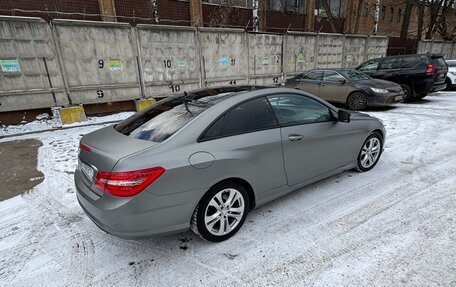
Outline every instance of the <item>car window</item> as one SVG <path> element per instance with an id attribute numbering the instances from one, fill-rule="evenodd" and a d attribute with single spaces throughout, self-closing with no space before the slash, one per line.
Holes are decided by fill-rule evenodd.
<path id="1" fill-rule="evenodd" d="M 261 97 L 243 103 L 232 108 L 214 122 L 204 133 L 201 137 L 202 140 L 221 137 L 256 131 L 276 127 L 278 126 L 276 118 L 266 98 Z"/>
<path id="2" fill-rule="evenodd" d="M 381 70 L 401 69 L 401 58 L 385 58 L 381 64 L 380 69 Z"/>
<path id="3" fill-rule="evenodd" d="M 379 63 L 379 61 L 377 60 L 372 60 L 368 61 L 359 66 L 358 70 L 361 71 L 370 71 L 377 70 Z"/>
<path id="4" fill-rule="evenodd" d="M 435 65 L 440 68 L 442 68 L 446 66 L 445 60 L 441 57 L 431 57 L 431 63 Z"/>
<path id="5" fill-rule="evenodd" d="M 321 80 L 323 73 L 324 72 L 319 70 L 315 70 L 306 74 L 302 77 L 303 79 L 314 80 Z"/>
<path id="6" fill-rule="evenodd" d="M 267 97 L 281 125 L 288 125 L 305 124 L 323 122 L 331 121 L 331 116 L 329 108 L 321 103 L 304 95 L 288 94 L 282 95 L 272 95 Z"/>
<path id="7" fill-rule="evenodd" d="M 338 73 L 334 71 L 325 71 L 323 77 L 323 81 L 338 82 L 340 82 L 344 80 L 344 77 L 342 76 Z"/>
<path id="8" fill-rule="evenodd" d="M 353 69 L 349 69 L 351 70 L 345 70 L 342 72 L 345 76 L 354 81 L 368 80 L 372 78 L 371 77 L 363 73 Z"/>
<path id="9" fill-rule="evenodd" d="M 417 56 L 411 56 L 409 57 L 404 57 L 402 60 L 402 68 L 413 68 L 417 66 L 421 61 L 421 57 Z"/>

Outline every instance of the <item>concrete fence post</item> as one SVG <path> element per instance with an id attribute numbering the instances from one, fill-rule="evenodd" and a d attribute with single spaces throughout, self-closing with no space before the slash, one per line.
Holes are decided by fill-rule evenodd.
<path id="1" fill-rule="evenodd" d="M 50 22 L 50 28 L 52 36 L 53 43 L 56 51 L 59 67 L 61 74 L 64 87 L 64 91 L 66 95 L 68 100 L 68 104 L 71 106 L 73 104 L 69 90 L 68 78 L 67 77 L 66 71 L 64 67 L 64 63 L 59 40 L 57 33 L 56 27 L 53 22 Z"/>

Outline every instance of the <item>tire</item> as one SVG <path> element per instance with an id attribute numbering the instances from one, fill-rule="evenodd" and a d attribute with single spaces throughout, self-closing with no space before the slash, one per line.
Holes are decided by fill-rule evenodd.
<path id="1" fill-rule="evenodd" d="M 417 97 L 417 99 L 422 99 L 427 96 L 427 93 L 421 93 L 423 94 L 418 94 Z"/>
<path id="2" fill-rule="evenodd" d="M 196 207 L 192 217 L 191 230 L 204 239 L 211 242 L 220 242 L 228 239 L 234 235 L 242 226 L 246 218 L 249 211 L 249 198 L 246 189 L 241 185 L 235 182 L 227 181 L 214 186 L 205 194 Z"/>
<path id="3" fill-rule="evenodd" d="M 367 138 L 363 144 L 361 149 L 358 155 L 357 162 L 357 170 L 361 172 L 365 172 L 371 170 L 377 163 L 382 153 L 383 147 L 383 140 L 381 135 L 377 132 L 372 132 Z"/>
<path id="4" fill-rule="evenodd" d="M 450 91 L 451 89 L 452 83 L 450 79 L 450 78 L 447 77 L 446 79 L 446 83 L 447 85 L 445 90 Z"/>
<path id="5" fill-rule="evenodd" d="M 413 92 L 411 88 L 410 87 L 410 86 L 404 84 L 402 85 L 401 86 L 401 87 L 404 93 L 404 100 L 405 102 L 410 101 L 414 98 Z"/>
<path id="6" fill-rule="evenodd" d="M 361 92 L 354 92 L 350 94 L 347 99 L 347 105 L 350 110 L 362 110 L 366 109 L 367 105 L 367 98 L 365 94 Z"/>

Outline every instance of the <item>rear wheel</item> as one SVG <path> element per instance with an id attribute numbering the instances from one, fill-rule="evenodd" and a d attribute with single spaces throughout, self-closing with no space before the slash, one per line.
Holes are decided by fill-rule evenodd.
<path id="1" fill-rule="evenodd" d="M 377 132 L 373 132 L 365 141 L 359 153 L 357 160 L 357 167 L 358 171 L 365 172 L 371 170 L 377 163 L 380 157 L 383 148 L 382 143 L 382 136 Z"/>
<path id="2" fill-rule="evenodd" d="M 348 96 L 347 101 L 347 105 L 349 109 L 354 110 L 364 110 L 367 106 L 367 99 L 366 95 L 361 92 L 354 92 Z"/>
<path id="3" fill-rule="evenodd" d="M 413 98 L 413 93 L 411 88 L 407 85 L 401 85 L 401 87 L 404 93 L 404 101 L 411 101 Z"/>
<path id="4" fill-rule="evenodd" d="M 203 197 L 196 208 L 192 217 L 191 229 L 205 240 L 213 242 L 218 242 L 223 241 L 233 236 L 241 227 L 245 220 L 249 210 L 249 198 L 246 189 L 241 185 L 235 182 L 225 182 L 216 185 Z"/>
<path id="5" fill-rule="evenodd" d="M 427 93 L 422 93 L 417 95 L 417 99 L 422 99 L 427 96 Z"/>

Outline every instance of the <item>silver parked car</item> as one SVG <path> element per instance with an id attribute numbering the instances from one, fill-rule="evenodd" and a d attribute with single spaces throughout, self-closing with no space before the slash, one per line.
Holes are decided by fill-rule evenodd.
<path id="1" fill-rule="evenodd" d="M 146 110 L 138 113 L 116 125 L 103 128 L 82 137 L 80 144 L 79 163 L 75 175 L 78 201 L 89 217 L 103 230 L 118 237 L 131 239 L 184 231 L 190 228 L 206 240 L 215 242 L 225 240 L 234 235 L 242 226 L 250 210 L 313 182 L 353 168 L 363 171 L 371 170 L 380 158 L 385 140 L 385 128 L 379 120 L 362 113 L 349 113 L 305 92 L 286 88 L 226 87 L 202 89 L 161 100 Z"/>

